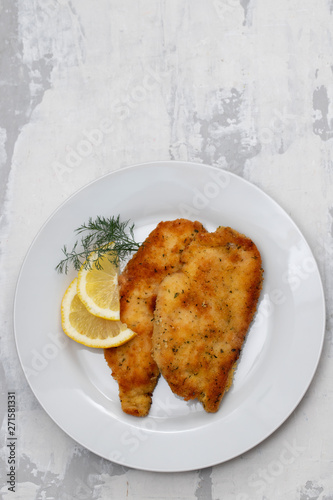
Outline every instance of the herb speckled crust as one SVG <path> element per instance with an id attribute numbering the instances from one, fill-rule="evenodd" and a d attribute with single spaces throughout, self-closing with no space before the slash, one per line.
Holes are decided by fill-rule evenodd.
<path id="1" fill-rule="evenodd" d="M 105 359 L 112 370 L 112 374 L 119 386 L 119 394 L 123 411 L 129 414 L 137 416 L 144 416 L 148 414 L 151 405 L 152 395 L 159 376 L 159 370 L 152 356 L 152 337 L 155 302 L 158 288 L 161 282 L 166 276 L 179 270 L 181 266 L 181 255 L 184 250 L 196 236 L 205 230 L 199 222 L 194 222 L 184 219 L 161 222 L 151 233 L 137 252 L 128 263 L 119 278 L 120 294 L 120 319 L 139 335 L 122 346 L 105 350 Z"/>
<path id="2" fill-rule="evenodd" d="M 166 277 L 161 284 L 157 296 L 153 336 L 154 358 L 160 370 L 173 392 L 187 400 L 198 398 L 207 412 L 217 412 L 222 398 L 232 381 L 233 372 L 248 330 L 256 309 L 262 285 L 263 273 L 260 253 L 255 245 L 250 239 L 230 228 L 219 227 L 214 233 L 201 233 L 184 251 L 181 258 L 183 266 L 180 270 Z"/>

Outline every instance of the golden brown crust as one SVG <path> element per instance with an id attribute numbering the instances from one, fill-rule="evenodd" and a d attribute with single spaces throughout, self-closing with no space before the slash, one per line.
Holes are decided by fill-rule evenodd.
<path id="1" fill-rule="evenodd" d="M 183 267 L 177 272 L 165 277 L 159 288 L 157 296 L 153 336 L 154 358 L 162 374 L 167 381 L 173 392 L 187 400 L 198 398 L 207 412 L 217 412 L 224 393 L 230 385 L 233 371 L 241 350 L 247 332 L 255 312 L 262 284 L 262 265 L 259 251 L 250 239 L 230 228 L 219 227 L 214 233 L 200 233 L 181 255 Z"/>
<path id="2" fill-rule="evenodd" d="M 159 370 L 152 356 L 152 338 L 154 311 L 157 291 L 160 283 L 165 276 L 179 270 L 181 266 L 180 258 L 183 251 L 198 234 L 205 231 L 202 224 L 184 219 L 161 222 L 150 234 L 138 251 L 128 263 L 119 279 L 120 293 L 120 316 L 122 321 L 135 331 L 138 335 L 122 346 L 105 350 L 105 359 L 112 370 L 112 374 L 119 384 L 119 394 L 124 412 L 136 416 L 144 416 L 148 414 L 151 404 L 151 397 L 159 376 Z"/>

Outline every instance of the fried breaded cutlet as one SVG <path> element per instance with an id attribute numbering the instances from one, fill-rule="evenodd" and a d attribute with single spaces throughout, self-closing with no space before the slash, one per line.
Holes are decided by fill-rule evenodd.
<path id="1" fill-rule="evenodd" d="M 165 277 L 159 287 L 157 295 L 153 336 L 153 356 L 161 373 L 174 393 L 188 400 L 197 398 L 207 412 L 217 412 L 223 396 L 231 383 L 234 369 L 251 322 L 255 313 L 261 289 L 263 276 L 261 256 L 254 243 L 247 237 L 228 227 L 220 227 L 213 233 L 201 233 L 183 252 L 181 258 L 183 266 L 179 271 Z"/>
<path id="2" fill-rule="evenodd" d="M 154 312 L 157 292 L 160 283 L 168 274 L 178 271 L 181 266 L 180 258 L 183 252 L 197 234 L 205 231 L 201 223 L 182 219 L 171 221 L 161 222 L 150 234 L 136 253 L 128 263 L 119 278 L 120 296 L 120 319 L 130 328 L 138 334 L 122 346 L 105 350 L 105 358 L 112 371 L 112 375 L 119 385 L 119 395 L 123 411 L 128 414 L 136 416 L 144 416 L 148 414 L 151 405 L 152 395 L 159 376 L 159 370 L 152 356 L 152 339 Z"/>

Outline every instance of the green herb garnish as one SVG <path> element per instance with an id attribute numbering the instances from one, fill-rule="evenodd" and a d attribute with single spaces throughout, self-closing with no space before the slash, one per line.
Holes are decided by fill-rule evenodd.
<path id="1" fill-rule="evenodd" d="M 74 231 L 78 234 L 87 233 L 80 241 L 76 241 L 72 249 L 69 252 L 65 244 L 62 250 L 65 256 L 55 268 L 60 273 L 67 273 L 71 264 L 77 272 L 84 263 L 87 270 L 92 266 L 88 258 L 92 252 L 97 252 L 97 259 L 95 262 L 96 267 L 100 269 L 102 267 L 100 261 L 105 255 L 114 262 L 120 262 L 127 258 L 131 253 L 138 250 L 141 244 L 136 242 L 134 238 L 134 223 L 128 227 L 129 221 L 121 222 L 120 216 L 108 218 L 98 216 L 94 221 L 91 217 L 86 225 L 85 223 Z M 110 243 L 113 243 L 112 251 L 110 251 Z"/>

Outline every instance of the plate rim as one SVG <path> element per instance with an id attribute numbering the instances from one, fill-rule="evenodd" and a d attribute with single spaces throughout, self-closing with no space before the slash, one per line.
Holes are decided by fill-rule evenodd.
<path id="1" fill-rule="evenodd" d="M 200 468 L 204 468 L 227 462 L 245 453 L 259 445 L 275 432 L 280 427 L 285 423 L 304 397 L 313 381 L 316 372 L 321 358 L 325 337 L 326 312 L 325 295 L 323 284 L 318 265 L 311 248 L 309 244 L 301 231 L 290 215 L 269 195 L 262 189 L 248 180 L 230 171 L 214 166 L 201 163 L 182 161 L 164 160 L 166 161 L 156 161 L 144 162 L 119 168 L 118 169 L 107 173 L 89 182 L 78 189 L 68 197 L 53 211 L 42 225 L 33 238 L 26 253 L 20 268 L 15 289 L 13 308 L 13 318 L 15 345 L 22 369 L 29 386 L 35 396 L 45 411 L 61 430 L 84 447 L 94 453 L 104 458 L 115 462 L 121 465 L 139 470 L 162 472 L 182 472 L 194 470 Z M 305 386 L 304 390 L 299 396 L 285 416 L 276 426 L 263 434 L 262 438 L 246 448 L 241 453 L 237 452 L 226 459 L 212 463 L 207 461 L 201 465 L 173 469 L 164 467 L 162 468 L 141 467 L 138 465 L 132 465 L 124 461 L 111 459 L 79 441 L 70 434 L 50 413 L 36 393 L 26 372 L 26 369 L 21 358 L 20 348 L 17 333 L 16 314 L 17 316 L 17 298 L 23 272 L 30 254 L 33 250 L 35 244 L 41 234 L 45 228 L 57 213 L 67 204 L 90 186 L 96 183 L 102 182 L 105 178 L 116 175 L 122 172 L 143 168 L 176 167 L 193 167 L 206 169 L 210 169 L 224 173 L 232 178 L 255 190 L 269 202 L 273 204 L 283 214 L 296 230 L 306 245 L 310 254 L 313 258 L 316 266 L 316 270 L 321 298 L 321 316 L 322 324 L 317 326 L 320 333 L 320 343 L 318 343 L 318 354 L 313 363 L 311 373 L 308 377 L 308 382 Z"/>

